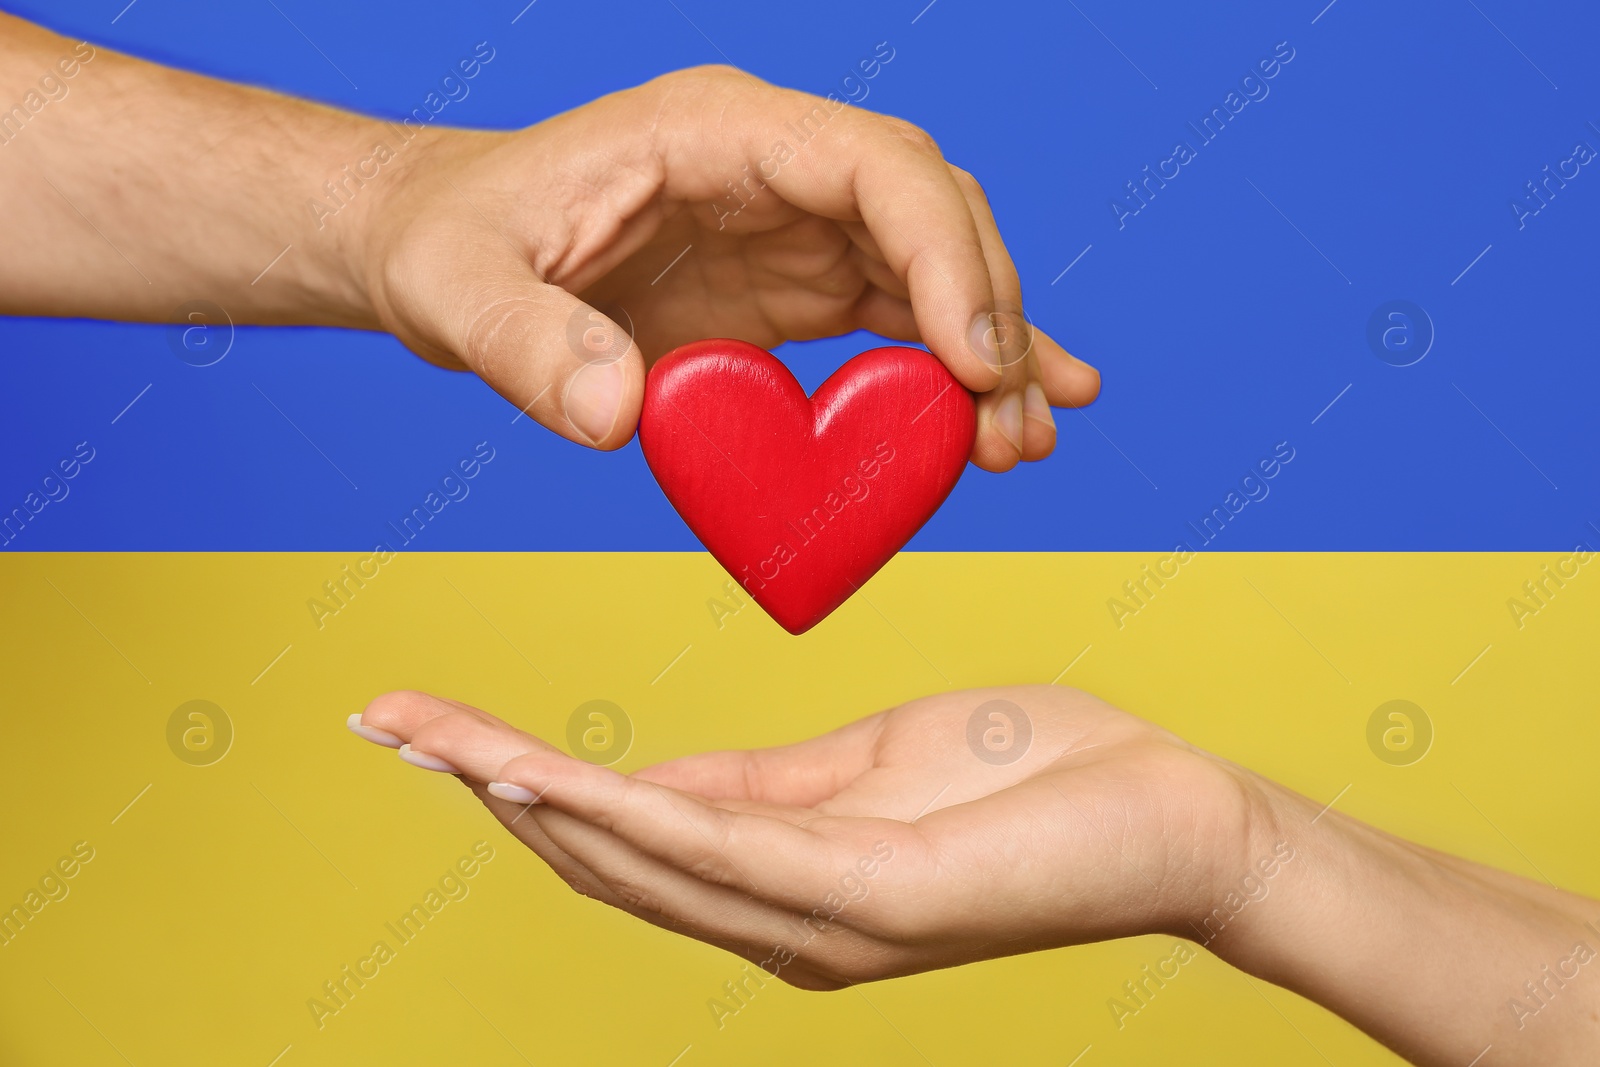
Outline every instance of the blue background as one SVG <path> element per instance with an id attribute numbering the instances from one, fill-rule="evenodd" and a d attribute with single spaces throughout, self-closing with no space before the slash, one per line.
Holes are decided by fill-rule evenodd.
<path id="1" fill-rule="evenodd" d="M 444 117 L 453 124 L 515 128 L 682 65 L 730 61 L 774 82 L 826 94 L 882 40 L 896 49 L 863 104 L 919 123 L 984 183 L 1023 278 L 1030 317 L 1104 372 L 1103 398 L 1085 413 L 1059 412 L 1060 446 L 1051 460 L 999 477 L 970 468 L 950 501 L 911 545 L 923 549 L 1167 549 L 1282 440 L 1297 457 L 1211 546 L 1231 550 L 1553 550 L 1600 539 L 1595 452 L 1597 231 L 1600 166 L 1590 164 L 1520 231 L 1510 201 L 1581 141 L 1600 149 L 1600 18 L 1575 6 L 1475 0 L 1397 5 L 1355 0 L 1227 4 L 927 2 L 764 4 L 713 0 L 420 4 L 139 0 L 112 23 L 127 0 L 37 1 L 7 6 L 69 35 L 169 63 L 391 117 L 407 113 L 476 42 L 488 40 L 498 55 Z M 698 545 L 662 498 L 634 444 L 616 455 L 593 454 L 542 430 L 474 379 L 426 366 L 387 336 L 320 330 L 241 328 L 222 362 L 198 369 L 176 359 L 162 326 L 0 319 L 0 511 L 12 508 L 84 438 L 98 457 L 8 550 L 356 550 L 368 548 L 484 438 L 498 458 L 412 547 L 437 550 L 690 549 Z M 1147 163 L 1154 166 L 1282 40 L 1295 59 L 1143 209 L 1120 229 L 1110 203 Z M 1393 298 L 1414 301 L 1437 332 L 1426 359 L 1404 368 L 1379 360 L 1365 336 L 1372 311 Z M 859 336 L 782 349 L 808 389 L 873 339 Z"/>

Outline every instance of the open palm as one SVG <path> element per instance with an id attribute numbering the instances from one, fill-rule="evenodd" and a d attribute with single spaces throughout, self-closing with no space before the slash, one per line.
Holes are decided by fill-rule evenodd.
<path id="1" fill-rule="evenodd" d="M 780 748 L 693 755 L 625 775 L 573 758 L 477 709 L 416 693 L 393 693 L 373 702 L 356 724 L 369 738 L 398 746 L 413 762 L 459 773 L 497 817 L 575 889 L 664 927 L 731 949 L 799 987 L 825 988 L 1061 945 L 1157 931 L 1193 934 L 1192 922 L 1210 906 L 1219 871 L 1243 870 L 1248 791 L 1231 767 L 1168 733 L 1073 689 L 1033 686 L 948 693 L 910 702 L 817 738 Z"/>

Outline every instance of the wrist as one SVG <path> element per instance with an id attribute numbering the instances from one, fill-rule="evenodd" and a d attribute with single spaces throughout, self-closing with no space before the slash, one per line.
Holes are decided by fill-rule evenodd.
<path id="1" fill-rule="evenodd" d="M 310 270 L 306 300 L 324 304 L 313 312 L 325 324 L 374 330 L 383 328 L 378 302 L 375 252 L 386 232 L 387 204 L 410 182 L 429 141 L 436 139 L 437 131 L 413 129 L 406 125 L 349 115 L 296 171 L 295 179 L 304 189 L 295 205 Z"/>
<path id="2" fill-rule="evenodd" d="M 1336 974 L 1342 966 L 1353 979 L 1365 966 L 1383 961 L 1392 970 L 1397 946 L 1408 945 L 1406 956 L 1425 957 L 1435 938 L 1448 938 L 1450 925 L 1481 903 L 1483 886 L 1473 879 L 1462 879 L 1444 863 L 1449 857 L 1390 835 L 1273 782 L 1252 775 L 1257 802 L 1251 812 L 1248 836 L 1250 856 L 1274 855 L 1282 861 L 1248 910 L 1207 944 L 1217 955 L 1243 970 L 1296 991 L 1348 994 Z"/>
<path id="3" fill-rule="evenodd" d="M 429 269 L 439 269 L 438 257 L 466 258 L 472 254 L 471 242 L 461 243 L 462 230 L 455 222 L 465 213 L 476 223 L 483 209 L 467 190 L 467 175 L 474 162 L 512 134 L 449 128 L 419 127 L 413 122 L 389 123 L 373 121 L 366 135 L 369 142 L 352 173 L 354 178 L 370 175 L 356 196 L 349 197 L 337 216 L 344 235 L 332 248 L 340 260 L 339 271 L 359 298 L 358 308 L 367 328 L 398 331 L 395 302 L 408 299 L 404 289 L 424 276 L 421 272 L 406 272 L 407 259 L 427 258 Z M 342 166 L 334 179 L 347 185 L 353 183 Z"/>
<path id="4" fill-rule="evenodd" d="M 1244 768 L 1206 754 L 1215 771 L 1207 805 L 1213 846 L 1201 852 L 1200 874 L 1183 897 L 1172 933 L 1195 941 L 1225 959 L 1260 934 L 1258 920 L 1268 899 L 1290 880 L 1284 876 L 1298 864 L 1304 867 L 1303 842 L 1294 830 L 1293 794 Z"/>
<path id="5" fill-rule="evenodd" d="M 1573 958 L 1580 942 L 1588 959 L 1600 952 L 1593 902 L 1402 840 L 1258 777 L 1251 785 L 1260 800 L 1251 810 L 1248 855 L 1259 857 L 1286 851 L 1275 873 L 1238 909 L 1224 907 L 1199 939 L 1209 950 L 1245 972 L 1300 994 L 1332 1010 L 1416 1063 L 1468 1063 L 1492 1045 L 1498 1055 L 1554 1064 L 1581 1062 L 1600 1035 L 1595 1023 L 1600 1002 L 1600 961 L 1532 998 L 1526 987 Z"/>

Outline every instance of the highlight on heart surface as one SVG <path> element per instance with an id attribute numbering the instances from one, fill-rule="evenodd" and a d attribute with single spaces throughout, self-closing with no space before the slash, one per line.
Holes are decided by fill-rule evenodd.
<path id="1" fill-rule="evenodd" d="M 858 590 L 925 524 L 951 492 L 965 467 L 976 433 L 975 401 L 936 357 L 921 349 L 895 346 L 868 350 L 847 361 L 810 398 L 780 360 L 758 346 L 732 339 L 711 339 L 682 346 L 660 359 L 649 373 L 639 427 L 643 455 L 668 499 L 711 554 L 776 622 L 796 636 L 816 625 Z"/>

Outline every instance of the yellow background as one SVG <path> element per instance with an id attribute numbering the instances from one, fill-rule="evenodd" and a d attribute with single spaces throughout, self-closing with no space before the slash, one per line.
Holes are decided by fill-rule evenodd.
<path id="1" fill-rule="evenodd" d="M 97 855 L 0 955 L 0 1063 L 42 1064 L 345 1064 L 383 1061 L 500 1064 L 1069 1064 L 1149 1063 L 1375 1064 L 1399 1061 L 1336 1017 L 1202 954 L 1119 1031 L 1106 1004 L 1124 981 L 1168 952 L 1170 938 L 1145 938 L 996 961 L 824 995 L 769 984 L 719 1032 L 706 1005 L 741 961 L 577 897 L 503 832 L 454 779 L 416 770 L 344 730 L 345 717 L 385 690 L 416 687 L 469 701 L 562 744 L 569 712 L 588 699 L 612 699 L 631 716 L 637 737 L 622 769 L 705 748 L 767 745 L 809 736 L 898 701 L 946 688 L 1056 679 L 1079 686 L 1326 803 L 1389 831 L 1590 895 L 1600 894 L 1600 856 L 1578 828 L 1594 825 L 1600 577 L 1584 571 L 1518 631 L 1505 603 L 1556 554 L 1201 555 L 1119 631 L 1104 603 L 1155 554 L 905 554 L 813 633 L 793 639 L 752 606 L 716 625 L 707 607 L 726 577 L 702 554 L 400 555 L 318 631 L 304 602 L 359 554 L 39 555 L 0 558 L 6 616 L 0 904 L 10 907 L 80 839 Z M 305 1003 L 370 945 L 479 839 L 493 844 L 496 858 L 321 1031 Z M 1432 750 L 1414 766 L 1386 766 L 1366 746 L 1368 715 L 1396 697 L 1420 704 L 1436 728 Z M 167 748 L 167 718 L 192 698 L 220 704 L 236 729 L 231 751 L 212 766 L 187 766 Z"/>

